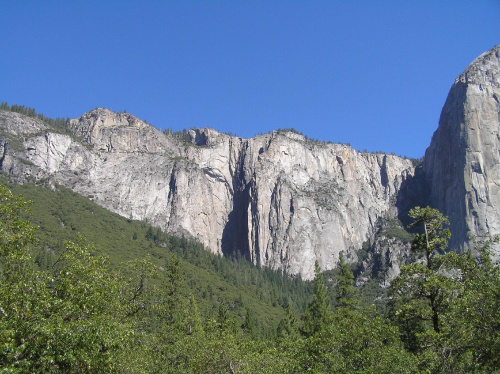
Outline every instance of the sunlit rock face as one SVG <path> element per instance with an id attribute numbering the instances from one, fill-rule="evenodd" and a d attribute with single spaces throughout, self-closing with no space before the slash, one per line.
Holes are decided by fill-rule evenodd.
<path id="1" fill-rule="evenodd" d="M 96 109 L 70 121 L 69 128 L 56 130 L 39 121 L 16 113 L 0 111 L 0 169 L 19 181 L 46 180 L 52 186 L 60 184 L 88 197 L 105 208 L 131 219 L 144 220 L 169 232 L 198 239 L 212 252 L 226 255 L 239 251 L 256 264 L 286 271 L 311 280 L 316 259 L 323 270 L 335 268 L 341 251 L 349 262 L 358 261 L 356 252 L 366 240 L 373 238 L 381 222 L 401 215 L 416 201 L 428 201 L 450 217 L 453 248 L 467 247 L 467 234 L 500 234 L 499 210 L 500 206 L 500 140 L 499 127 L 500 77 L 499 58 L 500 48 L 496 48 L 478 57 L 459 77 L 452 87 L 441 116 L 439 126 L 426 153 L 423 167 L 416 176 L 410 161 L 393 155 L 360 153 L 346 145 L 312 141 L 295 132 L 279 131 L 246 139 L 219 133 L 209 128 L 192 130 L 181 140 L 172 135 L 167 135 L 128 113 L 115 113 L 106 109 Z M 396 271 L 399 267 L 398 257 L 378 247 Z"/>
<path id="2" fill-rule="evenodd" d="M 452 234 L 450 248 L 461 249 L 468 247 L 469 235 L 480 236 L 487 234 L 496 235 L 500 234 L 500 45 L 476 58 L 456 80 L 451 89 L 441 114 L 439 126 L 425 155 L 424 169 L 431 190 L 430 203 L 449 217 Z"/>
<path id="3" fill-rule="evenodd" d="M 239 250 L 255 263 L 311 278 L 314 273 L 314 263 L 317 259 L 323 269 L 334 268 L 342 251 L 353 261 L 357 260 L 355 252 L 372 233 L 380 217 L 396 214 L 395 201 L 400 185 L 413 171 L 410 161 L 392 155 L 360 153 L 346 145 L 318 143 L 291 132 L 277 132 L 248 139 L 226 135 L 207 128 L 190 131 L 191 144 L 183 143 L 129 114 L 96 109 L 70 122 L 69 133 L 56 133 L 41 122 L 15 113 L 1 112 L 2 131 L 22 137 L 16 149 L 9 146 L 9 136 L 2 137 L 2 170 L 23 179 L 47 179 L 70 188 L 110 210 L 129 218 L 144 220 L 169 232 L 196 238 L 214 253 L 229 254 Z"/>
<path id="4" fill-rule="evenodd" d="M 209 129 L 196 130 L 195 139 L 207 139 L 203 146 L 188 149 L 187 157 L 203 168 L 212 184 L 218 185 L 217 190 L 226 192 L 227 205 L 231 209 L 222 230 L 221 249 L 225 254 L 239 249 L 255 263 L 311 278 L 314 273 L 314 263 L 317 259 L 324 270 L 335 267 L 341 251 L 355 260 L 355 252 L 372 233 L 380 216 L 396 214 L 395 203 L 400 184 L 413 172 L 410 161 L 395 156 L 380 154 L 362 154 L 345 145 L 312 142 L 297 134 L 288 132 L 282 133 L 278 132 L 246 140 L 226 136 Z"/>

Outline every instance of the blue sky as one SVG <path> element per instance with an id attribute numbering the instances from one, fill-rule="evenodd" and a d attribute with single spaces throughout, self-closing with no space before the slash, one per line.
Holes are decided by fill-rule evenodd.
<path id="1" fill-rule="evenodd" d="M 247 137 L 281 128 L 292 127 L 312 138 L 335 142 L 349 143 L 357 150 L 382 151 L 415 157 L 422 157 L 438 124 L 440 112 L 454 79 L 480 54 L 500 43 L 500 1 L 360 1 L 235 1 L 42 1 L 0 0 L 0 101 L 29 106 L 51 117 L 76 117 L 96 107 L 106 107 L 116 111 L 125 110 L 161 128 L 209 127 Z"/>

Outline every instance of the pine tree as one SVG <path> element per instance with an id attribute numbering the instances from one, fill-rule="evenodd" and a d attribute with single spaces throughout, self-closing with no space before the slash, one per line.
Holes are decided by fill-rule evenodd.
<path id="1" fill-rule="evenodd" d="M 246 334 L 252 338 L 255 334 L 255 320 L 250 308 L 247 307 L 246 310 L 245 319 L 241 327 L 245 333 Z"/>
<path id="2" fill-rule="evenodd" d="M 171 344 L 189 331 L 186 318 L 189 309 L 190 297 L 186 289 L 178 257 L 174 255 L 166 265 L 164 279 L 160 287 L 159 303 L 155 304 L 156 316 L 156 323 L 161 330 L 162 339 Z"/>
<path id="3" fill-rule="evenodd" d="M 448 216 L 446 217 L 436 209 L 428 207 L 423 208 L 419 207 L 410 210 L 409 216 L 415 220 L 408 226 L 409 228 L 418 227 L 422 229 L 423 233 L 417 233 L 412 243 L 412 251 L 425 254 L 426 264 L 429 269 L 432 267 L 432 257 L 436 252 L 441 253 L 447 248 L 447 242 L 451 235 L 449 228 L 443 228 L 443 225 L 449 224 Z"/>
<path id="4" fill-rule="evenodd" d="M 297 317 L 289 304 L 285 311 L 285 316 L 280 322 L 277 329 L 277 335 L 278 339 L 289 339 L 293 340 L 298 337 L 299 333 L 299 329 Z"/>
<path id="5" fill-rule="evenodd" d="M 187 312 L 186 319 L 186 327 L 187 327 L 186 331 L 187 335 L 193 335 L 198 333 L 202 331 L 201 318 L 198 309 L 196 301 L 193 294 L 190 294 Z"/>
<path id="6" fill-rule="evenodd" d="M 218 325 L 220 331 L 225 331 L 230 329 L 231 322 L 230 319 L 229 312 L 227 304 L 225 300 L 222 300 L 219 304 L 218 310 L 217 313 L 217 327 Z"/>
<path id="7" fill-rule="evenodd" d="M 435 253 L 445 249 L 451 232 L 442 226 L 448 223 L 448 219 L 437 210 L 429 207 L 424 208 L 416 207 L 410 211 L 409 216 L 415 220 L 409 227 L 420 227 L 423 231 L 417 234 L 412 244 L 412 251 L 423 254 L 425 263 L 414 263 L 401 267 L 401 274 L 394 279 L 391 285 L 392 307 L 394 318 L 398 321 L 405 343 L 409 349 L 417 351 L 422 347 L 422 337 L 421 333 L 430 330 L 437 334 L 441 331 L 441 320 L 448 309 L 451 301 L 457 293 L 459 286 L 454 279 L 446 274 L 444 264 L 450 256 L 439 256 Z"/>
<path id="8" fill-rule="evenodd" d="M 332 313 L 330 306 L 328 291 L 325 285 L 318 261 L 315 261 L 315 274 L 313 300 L 308 305 L 302 317 L 303 323 L 302 332 L 304 336 L 308 337 L 313 335 L 324 329 L 331 321 Z"/>
<path id="9" fill-rule="evenodd" d="M 417 252 L 424 253 L 427 267 L 432 273 L 436 274 L 438 269 L 433 269 L 432 257 L 434 253 L 443 251 L 447 246 L 447 241 L 451 235 L 448 228 L 443 228 L 443 225 L 449 223 L 448 218 L 442 215 L 437 209 L 417 207 L 409 211 L 409 216 L 415 220 L 409 227 L 415 227 L 422 226 L 424 232 L 416 235 L 412 243 L 412 251 Z M 425 295 L 429 302 L 432 310 L 432 319 L 434 331 L 439 333 L 439 315 L 441 300 L 443 297 L 439 289 L 431 286 Z"/>
<path id="10" fill-rule="evenodd" d="M 339 272 L 337 276 L 336 297 L 336 307 L 343 307 L 354 308 L 358 303 L 356 296 L 357 291 L 354 285 L 354 277 L 351 268 L 349 264 L 345 263 L 344 258 L 342 252 L 339 258 L 339 262 L 338 266 Z"/>

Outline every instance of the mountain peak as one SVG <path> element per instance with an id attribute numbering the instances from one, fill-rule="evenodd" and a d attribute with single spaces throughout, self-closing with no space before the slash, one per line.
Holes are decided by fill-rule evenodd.
<path id="1" fill-rule="evenodd" d="M 486 84 L 484 83 L 492 84 L 498 87 L 500 86 L 500 45 L 498 45 L 486 52 L 485 52 L 476 58 L 464 71 L 456 80 L 455 83 L 461 82 L 467 84 Z"/>
<path id="2" fill-rule="evenodd" d="M 151 126 L 146 122 L 141 120 L 137 117 L 129 113 L 125 112 L 115 112 L 106 108 L 97 108 L 85 113 L 79 118 L 77 120 L 80 122 L 90 121 L 93 122 L 98 123 L 102 126 L 107 127 L 140 127 Z"/>
<path id="3" fill-rule="evenodd" d="M 450 246 L 456 248 L 469 247 L 469 236 L 496 235 L 500 234 L 500 189 L 498 183 L 500 179 L 500 140 L 499 136 L 500 120 L 500 45 L 480 55 L 472 62 L 456 80 L 449 93 L 441 114 L 439 125 L 425 154 L 424 167 L 431 192 L 430 203 L 450 218 L 451 237 Z"/>
<path id="4" fill-rule="evenodd" d="M 115 152 L 149 152 L 156 153 L 165 149 L 169 145 L 165 144 L 167 140 L 158 129 L 129 113 L 114 112 L 105 108 L 97 108 L 84 114 L 80 118 L 70 120 L 70 127 L 73 134 L 77 136 L 85 143 L 100 151 Z"/>

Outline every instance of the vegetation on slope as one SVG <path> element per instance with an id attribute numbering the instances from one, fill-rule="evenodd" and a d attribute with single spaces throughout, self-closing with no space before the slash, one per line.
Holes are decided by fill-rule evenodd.
<path id="1" fill-rule="evenodd" d="M 235 323 L 241 324 L 249 307 L 254 317 L 258 334 L 264 336 L 274 329 L 284 315 L 284 309 L 289 303 L 296 312 L 303 310 L 310 297 L 310 285 L 297 277 L 290 277 L 267 268 L 260 269 L 250 263 L 243 257 L 236 255 L 232 258 L 227 258 L 207 252 L 199 242 L 166 234 L 144 222 L 126 219 L 105 209 L 64 187 L 60 187 L 55 191 L 29 184 L 19 185 L 7 182 L 4 178 L 3 182 L 14 192 L 32 201 L 30 220 L 37 228 L 37 248 L 34 254 L 35 261 L 44 270 L 52 265 L 57 253 L 64 249 L 66 240 L 77 241 L 83 235 L 89 243 L 93 244 L 98 252 L 109 256 L 110 265 L 115 268 L 127 261 L 137 258 L 149 258 L 158 269 L 164 269 L 173 256 L 177 256 L 186 282 L 197 301 L 201 314 L 205 317 L 213 313 L 221 301 L 228 306 L 230 316 L 235 319 Z M 159 270 L 158 278 L 162 278 L 163 271 Z"/>
<path id="2" fill-rule="evenodd" d="M 273 373 L 300 373 L 308 371 L 318 373 L 490 373 L 500 370 L 500 270 L 491 260 L 488 241 L 477 246 L 481 257 L 475 259 L 471 254 L 439 253 L 445 247 L 449 232 L 443 227 L 447 219 L 432 208 L 416 208 L 410 212 L 415 225 L 423 229 L 413 239 L 412 250 L 424 254 L 424 262 L 406 265 L 390 287 L 391 302 L 385 317 L 375 307 L 361 305 L 351 268 L 341 260 L 335 277 L 334 304 L 318 265 L 311 298 L 303 312 L 296 313 L 289 302 L 276 331 L 261 321 L 272 317 L 272 312 L 256 317 L 260 305 L 271 308 L 258 290 L 282 281 L 286 288 L 290 278 L 260 271 L 241 261 L 208 261 L 217 257 L 206 256 L 200 263 L 212 265 L 196 267 L 196 244 L 169 237 L 139 222 L 108 218 L 116 231 L 114 241 L 123 234 L 132 245 L 112 248 L 109 256 L 78 238 L 59 246 L 63 234 L 73 238 L 77 230 L 93 224 L 81 224 L 55 213 L 64 207 L 33 203 L 34 218 L 38 209 L 46 211 L 45 226 L 37 231 L 44 234 L 36 243 L 34 226 L 27 221 L 24 211 L 28 204 L 5 188 L 0 187 L 0 367 L 3 372 L 29 372 L 76 373 L 106 372 L 129 373 L 141 372 L 236 373 L 264 372 Z M 213 265 L 223 274 L 245 274 L 261 278 L 253 282 L 233 286 L 207 269 Z M 27 186 L 11 186 L 28 193 L 41 194 L 53 203 L 70 192 L 62 189 L 59 193 Z M 95 205 L 82 200 L 76 212 L 80 221 L 86 221 L 86 213 L 98 219 L 100 213 Z M 235 290 L 240 291 L 245 311 L 241 319 L 230 310 L 234 304 L 228 301 Z M 200 283 L 209 279 L 228 289 L 215 290 L 212 298 L 194 295 L 203 292 Z M 212 305 L 203 315 L 197 305 L 205 302 Z M 206 274 L 207 278 L 199 278 L 189 270 Z M 267 334 L 256 331 L 257 321 Z M 195 259 L 191 264 L 183 260 L 182 256 Z M 48 199 L 50 193 L 57 197 L 55 201 Z M 105 241 L 98 245 L 111 245 Z"/>
<path id="3" fill-rule="evenodd" d="M 0 186 L 0 372 L 30 373 L 34 372 L 67 373 L 179 373 L 300 373 L 308 371 L 318 373 L 487 373 L 500 372 L 500 269 L 491 259 L 488 240 L 477 244 L 478 258 L 466 253 L 442 253 L 450 234 L 443 228 L 447 219 L 432 208 L 416 208 L 409 213 L 421 231 L 412 239 L 397 225 L 385 229 L 384 236 L 412 242 L 412 251 L 424 255 L 424 261 L 404 266 L 389 288 L 389 304 L 376 308 L 368 304 L 355 287 L 351 267 L 341 261 L 337 270 L 323 275 L 317 265 L 313 284 L 266 269 L 258 269 L 239 256 L 224 258 L 206 252 L 199 243 L 167 235 L 145 223 L 124 219 L 63 188 L 53 191 L 29 185 L 20 186 L 9 184 L 9 188 L 31 200 L 32 216 L 25 213 L 29 203 Z M 57 130 L 64 131 L 67 120 L 50 120 L 28 108 L 1 103 L 0 109 L 16 111 L 41 119 Z"/>
<path id="4" fill-rule="evenodd" d="M 33 108 L 22 105 L 10 105 L 6 102 L 0 102 L 0 110 L 4 110 L 19 113 L 27 116 L 33 118 L 40 119 L 56 132 L 66 134 L 70 134 L 68 125 L 70 120 L 69 118 L 55 118 L 55 119 L 48 117 L 43 114 L 39 113 Z"/>

